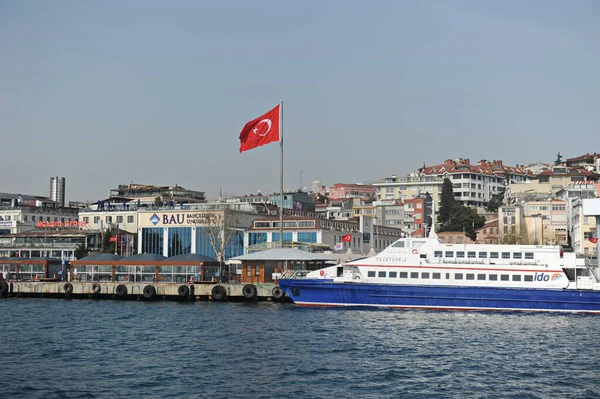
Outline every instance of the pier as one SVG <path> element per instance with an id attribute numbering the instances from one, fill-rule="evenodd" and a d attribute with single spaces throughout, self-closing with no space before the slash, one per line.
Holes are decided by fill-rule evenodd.
<path id="1" fill-rule="evenodd" d="M 283 291 L 278 285 L 269 283 L 255 284 L 195 283 L 159 283 L 102 281 L 98 282 L 28 281 L 1 281 L 0 286 L 0 298 L 21 297 L 63 298 L 80 299 L 111 299 L 134 300 L 168 300 L 191 301 L 197 300 L 212 301 L 283 301 L 287 299 Z"/>

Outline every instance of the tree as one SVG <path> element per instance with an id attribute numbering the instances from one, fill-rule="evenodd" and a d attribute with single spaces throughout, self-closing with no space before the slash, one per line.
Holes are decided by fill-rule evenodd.
<path id="1" fill-rule="evenodd" d="M 224 210 L 213 213 L 207 218 L 207 225 L 205 229 L 207 235 L 211 246 L 220 263 L 220 280 L 223 281 L 223 263 L 225 256 L 225 250 L 233 235 L 237 230 L 233 227 L 237 225 L 237 219 L 231 209 L 225 209 Z"/>
<path id="2" fill-rule="evenodd" d="M 88 255 L 88 251 L 84 243 L 80 243 L 76 248 L 74 252 L 74 255 L 76 258 L 78 260 Z"/>
<path id="3" fill-rule="evenodd" d="M 504 199 L 506 192 L 506 187 L 502 187 L 497 193 L 493 194 L 490 200 L 485 208 L 488 212 L 494 213 L 498 211 L 498 208 L 502 206 L 504 203 Z"/>
<path id="4" fill-rule="evenodd" d="M 442 186 L 442 190 L 440 210 L 438 220 L 440 224 L 437 232 L 450 231 L 463 231 L 471 240 L 475 241 L 477 237 L 476 230 L 484 225 L 486 220 L 483 216 L 479 215 L 475 209 L 465 206 L 460 202 L 455 200 L 451 181 L 446 178 Z"/>
<path id="5" fill-rule="evenodd" d="M 112 233 L 110 229 L 108 227 L 106 230 L 102 232 L 102 236 L 101 251 L 103 253 L 114 253 L 115 251 L 115 242 L 111 242 Z"/>
<path id="6" fill-rule="evenodd" d="M 445 178 L 442 187 L 442 191 L 441 196 L 439 213 L 437 222 L 440 223 L 441 228 L 445 228 L 449 224 L 451 217 L 452 212 L 456 202 L 454 195 L 451 181 L 447 178 Z M 446 230 L 439 230 L 442 231 L 448 231 Z"/>
<path id="7" fill-rule="evenodd" d="M 163 202 L 161 197 L 160 196 L 155 198 L 154 204 L 156 207 L 160 207 L 163 206 Z"/>
<path id="8" fill-rule="evenodd" d="M 183 244 L 178 233 L 176 232 L 175 231 L 171 240 L 169 251 L 169 256 L 173 256 L 182 254 L 183 252 Z"/>

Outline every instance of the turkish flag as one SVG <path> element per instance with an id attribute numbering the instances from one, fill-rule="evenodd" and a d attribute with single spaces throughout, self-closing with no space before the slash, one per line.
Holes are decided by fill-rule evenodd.
<path id="1" fill-rule="evenodd" d="M 589 237 L 589 241 L 592 243 L 596 244 L 598 242 L 598 238 L 594 237 Z"/>
<path id="2" fill-rule="evenodd" d="M 115 242 L 117 241 L 115 236 L 111 236 L 109 239 L 109 242 Z"/>
<path id="3" fill-rule="evenodd" d="M 243 128 L 239 136 L 240 142 L 240 153 L 278 140 L 280 139 L 280 105 L 277 106 L 263 115 L 247 123 Z"/>
<path id="4" fill-rule="evenodd" d="M 352 234 L 346 234 L 348 235 L 343 235 L 342 238 L 342 242 L 351 242 L 352 240 Z"/>

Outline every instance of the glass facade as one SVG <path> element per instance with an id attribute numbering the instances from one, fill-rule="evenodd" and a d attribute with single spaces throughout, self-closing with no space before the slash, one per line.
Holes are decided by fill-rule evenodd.
<path id="1" fill-rule="evenodd" d="M 249 246 L 263 243 L 267 242 L 267 233 L 258 233 L 250 232 L 248 235 L 249 242 L 248 244 Z"/>
<path id="2" fill-rule="evenodd" d="M 317 241 L 317 233 L 315 232 L 297 232 L 298 238 L 297 242 L 298 240 L 299 242 L 316 243 Z M 285 239 L 285 232 L 284 234 L 284 241 Z"/>
<path id="3" fill-rule="evenodd" d="M 211 244 L 209 235 L 206 228 L 198 227 L 196 230 L 196 253 L 218 259 L 218 257 Z M 229 241 L 225 247 L 224 260 L 225 261 L 232 257 L 243 255 L 244 247 L 243 238 L 244 234 L 243 231 L 235 230 L 232 234 Z M 216 248 L 219 249 L 219 240 L 217 236 Z"/>
<path id="4" fill-rule="evenodd" d="M 293 233 L 291 232 L 283 232 L 283 241 L 285 242 L 289 242 L 293 241 Z M 273 242 L 277 242 L 280 240 L 280 236 L 279 232 L 273 232 L 272 235 L 272 240 Z"/>
<path id="5" fill-rule="evenodd" d="M 142 228 L 142 240 L 141 253 L 145 253 L 162 255 L 164 228 Z"/>
<path id="6" fill-rule="evenodd" d="M 192 228 L 188 227 L 178 227 L 174 228 L 170 227 L 168 231 L 168 257 L 174 256 L 182 254 L 186 254 L 191 253 L 191 246 L 192 240 L 191 238 Z"/>

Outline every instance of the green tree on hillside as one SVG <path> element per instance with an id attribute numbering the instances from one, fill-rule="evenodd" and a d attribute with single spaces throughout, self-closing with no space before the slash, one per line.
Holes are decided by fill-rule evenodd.
<path id="1" fill-rule="evenodd" d="M 475 209 L 465 206 L 460 202 L 455 200 L 451 181 L 445 178 L 442 189 L 440 209 L 438 219 L 440 225 L 437 232 L 450 231 L 463 231 L 471 240 L 475 241 L 477 237 L 476 230 L 485 224 L 485 217 L 479 215 Z"/>
<path id="2" fill-rule="evenodd" d="M 496 194 L 493 194 L 485 209 L 489 212 L 496 213 L 499 207 L 501 207 L 504 203 L 504 199 L 506 191 L 506 187 L 502 187 Z"/>

